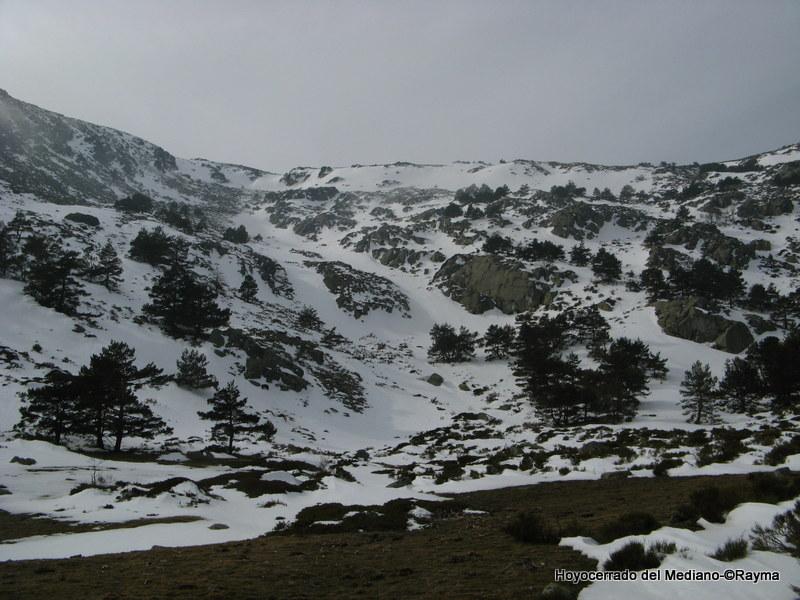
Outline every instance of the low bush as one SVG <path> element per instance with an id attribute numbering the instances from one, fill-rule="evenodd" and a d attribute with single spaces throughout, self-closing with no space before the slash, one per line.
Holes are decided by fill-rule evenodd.
<path id="1" fill-rule="evenodd" d="M 655 550 L 651 548 L 646 551 L 643 544 L 639 542 L 630 542 L 618 550 L 612 553 L 607 561 L 603 564 L 605 571 L 639 571 L 647 569 L 657 568 L 661 563 L 661 559 Z"/>
<path id="2" fill-rule="evenodd" d="M 800 559 L 800 500 L 792 509 L 775 517 L 770 527 L 755 526 L 752 537 L 754 549 L 788 554 Z"/>
<path id="3" fill-rule="evenodd" d="M 737 490 L 730 488 L 721 489 L 715 486 L 711 486 L 694 491 L 691 495 L 689 503 L 678 507 L 671 520 L 672 525 L 692 527 L 697 519 L 702 517 L 709 521 L 719 523 L 724 522 L 726 514 L 742 500 Z"/>
<path id="4" fill-rule="evenodd" d="M 780 443 L 770 450 L 765 456 L 765 462 L 769 465 L 778 465 L 783 463 L 786 459 L 788 457 L 795 454 L 800 454 L 800 435 L 796 435 L 787 441 Z"/>
<path id="5" fill-rule="evenodd" d="M 738 539 L 731 539 L 727 541 L 712 554 L 711 557 L 721 561 L 728 562 L 746 557 L 748 552 L 748 541 L 742 537 Z"/>
<path id="6" fill-rule="evenodd" d="M 561 538 L 556 528 L 546 523 L 540 514 L 528 512 L 518 514 L 516 518 L 506 526 L 505 531 L 515 539 L 520 542 L 534 544 L 557 544 Z"/>
<path id="7" fill-rule="evenodd" d="M 668 458 L 660 460 L 653 469 L 653 474 L 657 477 L 665 477 L 669 476 L 668 469 L 676 468 L 684 464 L 684 461 L 682 459 L 674 458 Z"/>
<path id="8" fill-rule="evenodd" d="M 659 522 L 652 514 L 644 512 L 632 512 L 623 515 L 614 521 L 601 527 L 596 536 L 597 541 L 604 543 L 630 535 L 637 535 L 648 534 L 661 526 Z"/>

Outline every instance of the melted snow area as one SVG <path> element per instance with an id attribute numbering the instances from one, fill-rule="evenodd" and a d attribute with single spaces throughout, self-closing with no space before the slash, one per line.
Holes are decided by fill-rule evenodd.
<path id="1" fill-rule="evenodd" d="M 624 205 L 641 216 L 644 227 L 625 226 L 614 216 L 584 243 L 593 251 L 605 246 L 622 260 L 623 272 L 643 270 L 648 256 L 642 241 L 654 219 L 673 217 L 679 203 L 652 200 L 652 195 L 687 182 L 683 171 L 649 166 L 615 167 L 523 161 L 440 165 L 400 164 L 293 170 L 291 178 L 203 161 L 177 159 L 178 172 L 204 182 L 219 170 L 242 195 L 238 209 L 214 212 L 210 230 L 189 236 L 147 215 L 127 216 L 102 202 L 75 205 L 50 203 L 38 195 L 17 193 L 0 182 L 0 221 L 9 222 L 19 210 L 81 252 L 111 241 L 122 259 L 125 277 L 117 293 L 87 282 L 80 317 L 71 318 L 38 305 L 16 280 L 0 279 L 0 509 L 13 513 L 34 513 L 70 522 L 98 524 L 99 530 L 24 538 L 0 544 L 0 560 L 61 557 L 229 541 L 259 536 L 291 521 L 302 508 L 325 502 L 376 506 L 395 498 L 438 499 L 437 494 L 529 484 L 542 481 L 597 478 L 606 472 L 627 470 L 634 477 L 649 477 L 665 451 L 682 459 L 671 475 L 738 473 L 775 469 L 762 461 L 773 444 L 791 437 L 797 424 L 784 427 L 773 442 L 754 434 L 775 422 L 769 413 L 747 416 L 722 413 L 722 424 L 753 433 L 743 438 L 745 450 L 727 462 L 698 461 L 699 447 L 684 434 L 702 427 L 688 424 L 680 409 L 678 388 L 686 368 L 699 359 L 720 376 L 728 353 L 664 334 L 643 292 L 627 291 L 624 285 L 593 285 L 591 269 L 557 261 L 558 269 L 576 271 L 577 281 L 566 280 L 557 290 L 559 296 L 606 306 L 612 336 L 639 337 L 669 361 L 666 381 L 653 381 L 634 421 L 619 425 L 558 429 L 544 426 L 518 388 L 506 360 L 487 361 L 481 349 L 471 363 L 430 365 L 426 356 L 432 324 L 445 322 L 483 333 L 490 324 L 514 324 L 514 317 L 496 309 L 473 315 L 433 283 L 443 256 L 478 253 L 487 235 L 497 231 L 519 242 L 536 238 L 562 244 L 567 252 L 578 241 L 556 235 L 546 218 L 555 210 L 536 194 L 571 181 L 590 192 L 608 187 L 615 195 L 627 184 L 645 195 Z M 146 451 L 113 457 L 91 449 L 89 440 L 69 439 L 66 447 L 16 438 L 11 429 L 18 420 L 19 394 L 56 365 L 75 371 L 111 340 L 123 340 L 135 348 L 139 365 L 151 361 L 170 375 L 187 344 L 138 319 L 158 269 L 127 257 L 130 243 L 140 229 L 157 227 L 190 241 L 197 271 L 216 278 L 224 285 L 220 303 L 232 310 L 230 326 L 256 336 L 273 330 L 319 346 L 325 355 L 322 364 L 298 357 L 307 385 L 298 392 L 275 381 L 245 379 L 245 351 L 207 341 L 196 347 L 209 358 L 211 372 L 222 383 L 234 380 L 252 408 L 277 425 L 274 442 L 243 440 L 236 445 L 246 460 L 210 450 L 207 425 L 196 413 L 207 408 L 208 391 L 188 391 L 172 383 L 140 391 L 175 432 L 154 440 L 125 439 L 124 448 Z M 733 511 L 724 525 L 704 524 L 700 531 L 664 528 L 638 539 L 674 541 L 681 551 L 667 557 L 662 567 L 723 568 L 706 555 L 726 539 L 747 533 L 755 523 L 768 524 L 785 506 L 746 504 Z M 721 218 L 719 231 L 743 241 L 767 240 L 773 249 L 759 252 L 742 273 L 747 284 L 774 283 L 783 293 L 796 288 L 799 280 L 791 265 L 764 267 L 766 256 L 787 257 L 798 227 L 796 202 L 791 213 L 769 217 L 764 231 Z M 381 302 L 357 319 L 326 285 L 318 263 L 335 261 L 388 280 L 407 300 L 408 310 L 389 310 Z M 452 202 L 456 190 L 470 185 L 508 186 L 515 201 L 499 219 L 477 218 L 460 231 L 443 230 L 435 213 Z M 736 567 L 777 569 L 786 575 L 780 585 L 714 588 L 730 597 L 791 597 L 789 583 L 800 584 L 795 561 L 782 555 L 754 551 Z M 293 293 L 280 293 L 258 278 L 257 304 L 243 302 L 235 293 L 242 281 L 240 265 L 253 251 L 282 265 Z M 586 589 L 580 598 L 692 596 L 692 584 L 631 587 L 599 582 Z M 314 307 L 327 328 L 335 326 L 343 340 L 323 345 L 321 333 L 298 327 L 295 318 L 304 305 Z M 598 546 L 592 539 L 568 538 L 561 542 L 601 560 L 629 538 Z M 415 261 L 384 265 L 372 251 L 397 247 L 420 252 Z M 396 241 L 357 242 L 386 223 L 414 232 Z M 766 169 L 800 158 L 797 146 L 759 156 Z M 246 245 L 221 242 L 221 230 L 243 224 L 252 238 Z M 359 307 L 386 297 L 381 286 L 352 294 Z M 64 220 L 66 214 L 77 211 L 99 218 L 97 229 Z M 114 529 L 107 524 L 173 517 L 185 520 Z M 175 198 L 177 193 L 154 178 L 145 188 L 156 197 Z M 429 512 L 420 506 L 409 511 L 409 530 L 424 526 Z M 756 194 L 768 171 L 740 174 Z M 579 451 L 590 442 L 607 443 L 611 450 L 598 457 Z M 697 221 L 705 221 L 702 196 L 686 205 Z M 347 373 L 353 385 L 333 385 L 326 373 Z M 336 195 L 322 199 L 306 194 L 335 185 Z M 671 444 L 655 443 L 660 433 L 679 430 Z M 209 239 L 222 246 L 201 252 L 199 244 Z M 444 379 L 439 387 L 425 381 L 434 371 Z M 800 455 L 779 466 L 800 469 Z M 289 358 L 298 348 L 283 344 Z M 729 174 L 711 173 L 712 182 Z M 728 318 L 743 319 L 735 309 Z"/>

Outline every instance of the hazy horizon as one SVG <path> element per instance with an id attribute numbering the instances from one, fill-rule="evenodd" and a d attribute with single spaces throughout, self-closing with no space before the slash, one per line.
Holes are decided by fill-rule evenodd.
<path id="1" fill-rule="evenodd" d="M 732 159 L 800 141 L 800 81 L 796 67 L 800 54 L 800 3 L 727 1 L 689 2 L 506 2 L 495 6 L 477 2 L 402 3 L 330 2 L 118 2 L 71 2 L 0 0 L 0 86 L 16 98 L 69 116 L 120 129 L 160 145 L 175 155 L 242 164 L 278 172 L 300 165 L 331 166 L 396 162 L 447 163 L 457 160 L 525 159 L 610 164 L 668 161 L 682 163 Z"/>

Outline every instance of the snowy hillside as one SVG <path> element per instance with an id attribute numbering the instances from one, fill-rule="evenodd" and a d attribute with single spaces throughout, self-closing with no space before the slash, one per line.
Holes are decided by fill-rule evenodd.
<path id="1" fill-rule="evenodd" d="M 0 509 L 14 513 L 40 513 L 68 521 L 113 524 L 144 518 L 193 517 L 197 520 L 142 525 L 122 535 L 113 529 L 28 538 L 0 546 L 0 559 L 63 556 L 252 538 L 291 522 L 302 508 L 323 502 L 373 506 L 395 498 L 437 499 L 436 493 L 495 488 L 547 480 L 598 478 L 611 471 L 647 478 L 667 458 L 672 475 L 800 468 L 796 450 L 777 463 L 766 455 L 796 434 L 796 422 L 776 417 L 766 404 L 750 411 L 719 410 L 716 423 L 687 423 L 679 390 L 685 372 L 698 360 L 722 379 L 727 361 L 768 336 L 784 337 L 798 316 L 796 291 L 800 282 L 800 145 L 712 165 L 641 165 L 616 167 L 517 160 L 498 163 L 409 164 L 300 168 L 278 175 L 238 166 L 178 158 L 134 136 L 47 112 L 0 93 L 0 223 L 16 246 L 0 284 L 0 491 Z M 608 340 L 636 337 L 667 362 L 663 378 L 652 377 L 631 416 L 572 425 L 549 421 L 514 376 L 511 357 L 494 359 L 479 344 L 472 359 L 440 363 L 428 357 L 433 325 L 446 323 L 483 336 L 491 325 L 517 327 L 519 314 L 551 315 L 587 309 L 608 323 Z M 55 367 L 74 375 L 114 339 L 133 347 L 139 367 L 152 361 L 167 377 L 135 390 L 172 431 L 148 439 L 128 434 L 119 454 L 95 448 L 91 436 L 66 434 L 60 446 L 18 426 L 24 393 L 41 385 Z M 184 267 L 213 290 L 219 307 L 231 312 L 227 321 L 190 336 L 171 330 L 147 308 L 168 268 L 166 254 L 149 262 L 134 250 L 142 230 L 183 253 Z M 173 379 L 182 352 L 191 347 L 205 355 L 209 372 L 222 386 L 233 381 L 256 416 L 275 425 L 275 437 L 240 436 L 235 457 L 210 439 L 208 422 L 199 417 L 215 389 L 190 389 Z M 33 239 L 46 235 L 64 253 L 75 252 L 74 277 L 83 291 L 72 311 L 38 301 L 29 277 L 38 264 Z M 720 272 L 740 274 L 744 288 L 717 303 L 689 304 L 668 277 L 704 260 Z M 120 284 L 112 290 L 88 269 L 107 244 L 121 260 Z M 603 249 L 622 263 L 617 277 L 602 278 L 591 262 L 573 259 L 577 247 L 594 257 Z M 583 369 L 603 363 L 583 341 L 568 343 Z M 781 302 L 758 305 L 748 290 L 759 283 Z M 648 269 L 665 273 L 664 289 L 648 288 L 641 276 Z M 739 431 L 737 452 L 727 453 L 725 426 Z M 139 193 L 153 202 L 133 209 L 122 200 Z M 425 509 L 409 515 L 409 527 L 425 526 Z M 533 240 L 555 254 L 543 258 Z M 244 291 L 250 278 L 257 286 L 250 296 Z"/>

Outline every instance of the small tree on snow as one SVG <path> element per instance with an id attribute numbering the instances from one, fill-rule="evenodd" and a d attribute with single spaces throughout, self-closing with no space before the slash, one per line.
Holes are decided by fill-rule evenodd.
<path id="1" fill-rule="evenodd" d="M 218 391 L 207 401 L 211 408 L 207 411 L 197 411 L 201 419 L 212 421 L 211 436 L 213 440 L 225 442 L 229 453 L 233 453 L 235 440 L 242 434 L 252 431 L 260 419 L 256 414 L 248 411 L 246 398 L 239 399 L 240 393 L 234 382 L 232 381 Z"/>
<path id="2" fill-rule="evenodd" d="M 681 387 L 682 400 L 681 405 L 685 415 L 689 416 L 689 421 L 696 424 L 707 423 L 712 423 L 716 420 L 717 388 L 718 379 L 712 374 L 709 366 L 697 360 L 685 374 Z"/>
<path id="3" fill-rule="evenodd" d="M 207 373 L 208 361 L 205 355 L 196 350 L 187 348 L 182 353 L 177 362 L 177 370 L 175 381 L 179 386 L 191 389 L 201 389 L 216 386 L 217 382 L 215 377 Z"/>
<path id="4" fill-rule="evenodd" d="M 242 300 L 249 303 L 253 303 L 256 299 L 258 291 L 258 285 L 250 273 L 246 273 L 239 288 L 239 293 Z"/>
<path id="5" fill-rule="evenodd" d="M 510 354 L 515 339 L 516 331 L 513 325 L 506 325 L 500 326 L 492 323 L 488 328 L 482 340 L 485 348 L 488 360 L 501 359 L 507 358 Z"/>
<path id="6" fill-rule="evenodd" d="M 462 326 L 458 333 L 450 324 L 435 324 L 430 331 L 432 344 L 428 351 L 428 358 L 433 362 L 466 362 L 472 359 L 474 355 L 477 333 L 471 332 Z"/>
<path id="7" fill-rule="evenodd" d="M 112 243 L 108 240 L 107 243 L 102 247 L 97 255 L 96 261 L 92 266 L 89 274 L 90 278 L 104 286 L 110 291 L 116 291 L 121 281 L 121 277 L 123 270 L 121 261 Z"/>

